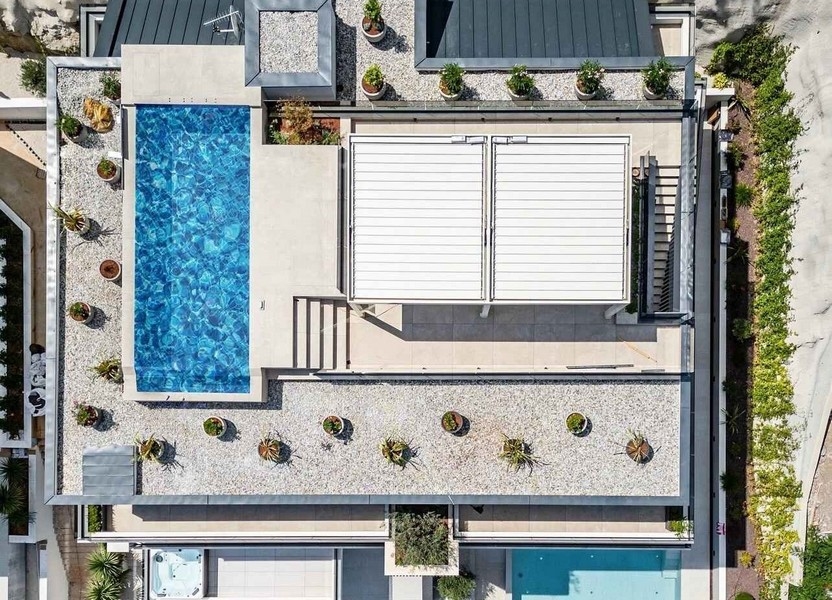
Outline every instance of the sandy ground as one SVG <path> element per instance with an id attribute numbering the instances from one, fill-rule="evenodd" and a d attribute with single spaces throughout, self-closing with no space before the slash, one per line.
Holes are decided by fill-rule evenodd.
<path id="1" fill-rule="evenodd" d="M 8 56 L 0 51 L 0 97 L 14 98 L 21 97 L 32 97 L 33 95 L 25 90 L 20 86 L 19 79 L 20 63 L 26 58 L 22 56 Z"/>

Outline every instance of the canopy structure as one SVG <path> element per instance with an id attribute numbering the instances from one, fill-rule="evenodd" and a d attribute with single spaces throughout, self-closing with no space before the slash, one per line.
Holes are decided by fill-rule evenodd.
<path id="1" fill-rule="evenodd" d="M 629 303 L 630 233 L 630 136 L 385 136 L 355 135 L 350 137 L 349 276 L 348 297 L 358 303 L 409 303 L 432 302 L 471 303 Z"/>

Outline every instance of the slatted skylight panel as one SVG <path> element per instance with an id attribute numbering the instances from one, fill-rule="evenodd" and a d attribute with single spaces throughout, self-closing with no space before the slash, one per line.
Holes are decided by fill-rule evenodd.
<path id="1" fill-rule="evenodd" d="M 484 184 L 485 138 L 455 138 L 448 136 L 403 136 L 393 137 L 353 136 L 350 141 L 352 177 L 352 298 L 358 300 L 437 300 L 476 301 L 484 298 L 483 270 Z"/>
<path id="2" fill-rule="evenodd" d="M 629 137 L 530 137 L 494 138 L 494 211 L 493 292 L 495 300 L 570 302 L 626 302 L 629 257 L 627 236 L 629 217 L 627 182 L 629 178 Z"/>

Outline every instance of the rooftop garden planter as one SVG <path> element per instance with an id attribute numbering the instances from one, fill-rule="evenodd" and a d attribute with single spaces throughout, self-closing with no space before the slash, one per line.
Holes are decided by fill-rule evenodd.
<path id="1" fill-rule="evenodd" d="M 84 324 L 89 324 L 93 318 L 94 310 L 90 305 L 84 302 L 73 302 L 68 309 L 68 313 L 71 318 L 77 322 Z"/>
<path id="2" fill-rule="evenodd" d="M 447 519 L 435 511 L 399 511 L 394 514 L 393 521 L 393 538 L 395 550 L 395 564 L 403 566 L 425 566 L 448 565 L 450 556 L 450 535 Z"/>
<path id="3" fill-rule="evenodd" d="M 377 64 L 373 64 L 368 67 L 363 76 L 361 83 L 362 89 L 364 93 L 369 100 L 374 101 L 381 99 L 385 94 L 387 87 L 381 68 Z"/>
<path id="4" fill-rule="evenodd" d="M 625 449 L 626 453 L 632 460 L 638 464 L 648 462 L 652 455 L 652 450 L 646 437 L 639 432 L 632 431 L 634 432 L 630 432 L 630 438 L 627 443 Z"/>
<path id="5" fill-rule="evenodd" d="M 103 360 L 92 368 L 97 376 L 114 383 L 121 383 L 123 380 L 123 376 L 120 359 L 114 358 Z"/>
<path id="6" fill-rule="evenodd" d="M 455 411 L 447 411 L 442 415 L 441 422 L 442 427 L 447 433 L 456 434 L 460 432 L 464 425 L 464 419 L 461 414 Z"/>
<path id="7" fill-rule="evenodd" d="M 119 78 L 113 75 L 106 74 L 101 76 L 100 81 L 102 85 L 102 95 L 115 102 L 119 102 L 121 97 L 121 84 Z"/>
<path id="8" fill-rule="evenodd" d="M 100 411 L 91 405 L 83 403 L 76 403 L 74 405 L 73 414 L 77 424 L 83 427 L 94 427 L 100 422 Z"/>
<path id="9" fill-rule="evenodd" d="M 106 259 L 100 263 L 99 270 L 100 274 L 105 280 L 114 282 L 120 279 L 121 275 L 121 266 L 118 261 L 111 259 Z"/>
<path id="10" fill-rule="evenodd" d="M 29 533 L 29 525 L 33 520 L 34 516 L 29 511 L 29 461 L 25 458 L 10 458 L 4 458 L 0 466 L 0 514 L 8 522 L 9 534 L 24 536 Z"/>
<path id="11" fill-rule="evenodd" d="M 652 61 L 642 72 L 643 81 L 644 85 L 643 90 L 644 97 L 649 100 L 656 100 L 664 98 L 669 90 L 670 84 L 670 78 L 672 71 L 672 64 L 663 57 L 657 61 Z"/>
<path id="12" fill-rule="evenodd" d="M 87 136 L 87 129 L 78 119 L 70 115 L 65 114 L 60 116 L 59 127 L 61 131 L 67 139 L 74 143 L 79 144 L 85 140 Z"/>
<path id="13" fill-rule="evenodd" d="M 588 419 L 581 412 L 572 412 L 566 419 L 566 427 L 569 432 L 576 436 L 580 436 L 586 432 L 588 425 Z"/>
<path id="14" fill-rule="evenodd" d="M 384 459 L 396 466 L 403 468 L 407 465 L 411 457 L 411 451 L 408 443 L 403 440 L 395 438 L 386 438 L 379 444 L 379 449 Z"/>
<path id="15" fill-rule="evenodd" d="M 140 462 L 146 461 L 155 462 L 161 462 L 164 453 L 166 441 L 158 439 L 151 435 L 144 439 L 136 438 L 137 460 Z"/>
<path id="16" fill-rule="evenodd" d="M 270 434 L 263 437 L 258 444 L 258 453 L 261 459 L 268 462 L 277 463 L 283 462 L 285 459 L 285 453 L 286 447 L 284 443 L 275 437 L 272 437 Z"/>
<path id="17" fill-rule="evenodd" d="M 577 75 L 575 85 L 575 90 L 577 98 L 582 101 L 588 101 L 594 99 L 601 87 L 605 71 L 597 61 L 589 60 L 585 60 L 580 66 Z"/>
<path id="18" fill-rule="evenodd" d="M 80 209 L 76 208 L 65 210 L 62 207 L 50 205 L 51 208 L 56 217 L 61 221 L 63 229 L 69 232 L 79 235 L 84 235 L 90 230 L 90 219 L 87 218 Z"/>
<path id="19" fill-rule="evenodd" d="M 445 600 L 469 600 L 476 588 L 476 579 L 472 574 L 465 572 L 461 572 L 458 576 L 445 576 L 437 578 L 437 589 L 441 597 Z"/>
<path id="20" fill-rule="evenodd" d="M 534 88 L 534 79 L 527 71 L 526 65 L 516 65 L 511 69 L 511 74 L 506 83 L 510 96 L 515 101 L 524 101 L 528 99 Z"/>
<path id="21" fill-rule="evenodd" d="M 463 90 L 463 78 L 464 72 L 458 64 L 454 63 L 446 63 L 439 72 L 439 91 L 442 97 L 447 101 L 455 101 L 460 98 Z"/>
<path id="22" fill-rule="evenodd" d="M 104 182 L 112 184 L 117 182 L 120 179 L 121 171 L 120 167 L 111 160 L 107 158 L 102 158 L 97 165 L 96 171 L 98 175 Z"/>
<path id="23" fill-rule="evenodd" d="M 503 434 L 503 440 L 498 457 L 507 463 L 508 467 L 516 471 L 527 468 L 530 470 L 540 463 L 539 457 L 534 456 L 529 445 L 521 438 L 509 438 Z"/>
<path id="24" fill-rule="evenodd" d="M 203 431 L 209 436 L 218 438 L 223 436 L 227 430 L 227 423 L 225 419 L 217 416 L 209 416 L 203 423 Z"/>
<path id="25" fill-rule="evenodd" d="M 334 415 L 330 415 L 325 418 L 322 424 L 323 431 L 332 437 L 336 437 L 342 434 L 344 430 L 344 422 L 341 417 Z"/>
<path id="26" fill-rule="evenodd" d="M 341 140 L 340 131 L 340 120 L 331 118 L 315 118 L 310 105 L 302 100 L 286 100 L 281 105 L 280 118 L 272 120 L 269 126 L 268 136 L 271 143 L 281 145 L 339 145 Z"/>
<path id="27" fill-rule="evenodd" d="M 85 98 L 83 105 L 83 110 L 85 115 L 89 120 L 93 129 L 99 133 L 104 133 L 108 132 L 112 129 L 114 122 L 111 108 L 97 100 L 90 98 Z"/>
<path id="28" fill-rule="evenodd" d="M 378 43 L 384 38 L 387 30 L 386 26 L 381 14 L 381 3 L 377 0 L 366 0 L 364 7 L 364 14 L 362 20 L 362 30 L 366 39 L 372 43 Z"/>

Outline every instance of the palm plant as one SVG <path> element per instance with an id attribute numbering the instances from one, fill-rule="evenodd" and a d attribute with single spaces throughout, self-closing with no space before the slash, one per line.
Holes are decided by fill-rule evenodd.
<path id="1" fill-rule="evenodd" d="M 87 586 L 85 594 L 85 600 L 121 600 L 121 595 L 125 587 L 123 581 L 111 579 L 104 577 L 96 576 L 91 579 Z"/>
<path id="2" fill-rule="evenodd" d="M 64 228 L 68 231 L 77 232 L 84 228 L 85 221 L 85 216 L 82 210 L 76 207 L 65 210 L 61 206 L 53 205 L 49 206 L 57 218 L 61 220 Z"/>
<path id="3" fill-rule="evenodd" d="M 510 438 L 503 434 L 503 440 L 498 457 L 506 462 L 508 466 L 516 471 L 527 468 L 532 469 L 540 463 L 539 457 L 534 456 L 529 445 L 521 438 Z"/>
<path id="4" fill-rule="evenodd" d="M 4 480 L 11 485 L 19 485 L 26 481 L 28 477 L 28 464 L 27 460 L 7 458 L 0 462 L 0 479 Z"/>
<path id="5" fill-rule="evenodd" d="M 121 554 L 115 553 L 108 551 L 105 545 L 101 544 L 88 557 L 88 568 L 93 577 L 97 577 L 119 581 L 122 580 L 127 571 L 123 566 L 123 558 Z"/>

